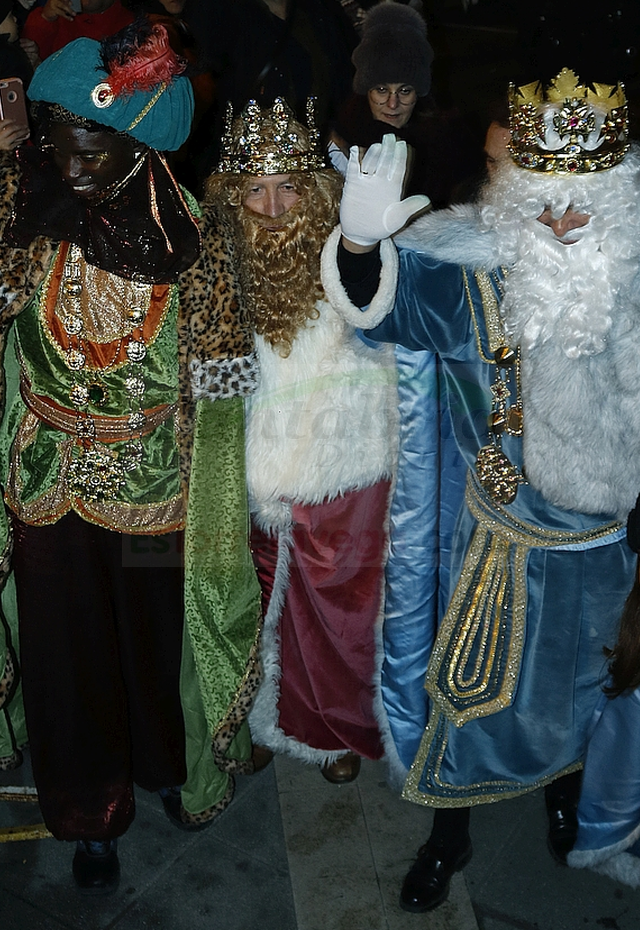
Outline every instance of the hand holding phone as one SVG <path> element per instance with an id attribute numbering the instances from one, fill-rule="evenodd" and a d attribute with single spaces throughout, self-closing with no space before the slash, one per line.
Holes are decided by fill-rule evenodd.
<path id="1" fill-rule="evenodd" d="M 16 77 L 11 77 L 0 81 L 0 121 L 10 121 L 13 125 L 10 130 L 5 129 L 5 136 L 8 132 L 11 136 L 19 129 L 20 141 L 29 136 L 29 125 L 25 100 L 24 88 L 21 79 Z"/>
<path id="2" fill-rule="evenodd" d="M 0 120 L 0 151 L 12 151 L 18 147 L 29 135 L 29 130 L 11 120 Z"/>

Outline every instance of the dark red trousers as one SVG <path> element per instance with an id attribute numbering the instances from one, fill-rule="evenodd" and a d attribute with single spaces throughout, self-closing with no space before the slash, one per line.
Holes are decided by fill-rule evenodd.
<path id="1" fill-rule="evenodd" d="M 180 566 L 123 567 L 123 542 L 132 538 L 92 525 L 71 512 L 51 526 L 31 527 L 13 518 L 15 539 L 14 564 L 18 600 L 23 691 L 34 776 L 45 823 L 57 839 L 112 839 L 124 833 L 134 818 L 133 782 L 151 791 L 185 782 L 186 775 L 184 756 L 184 727 L 179 694 L 183 609 L 183 573 Z M 164 550 L 171 535 L 144 538 Z"/>

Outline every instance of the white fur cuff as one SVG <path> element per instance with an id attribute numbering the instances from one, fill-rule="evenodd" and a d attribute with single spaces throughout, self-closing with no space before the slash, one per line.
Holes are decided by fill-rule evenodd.
<path id="1" fill-rule="evenodd" d="M 321 275 L 326 297 L 333 308 L 341 317 L 356 328 L 365 329 L 375 328 L 387 315 L 394 305 L 399 263 L 396 248 L 390 239 L 382 240 L 380 244 L 382 265 L 379 287 L 367 310 L 362 310 L 354 305 L 349 298 L 341 281 L 337 263 L 337 251 L 342 233 L 339 224 L 331 234 L 323 249 L 321 260 Z"/>

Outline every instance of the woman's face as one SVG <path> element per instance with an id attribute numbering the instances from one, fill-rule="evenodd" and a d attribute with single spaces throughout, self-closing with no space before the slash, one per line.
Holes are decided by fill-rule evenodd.
<path id="1" fill-rule="evenodd" d="M 53 148 L 54 160 L 64 179 L 76 195 L 81 197 L 92 198 L 125 177 L 135 165 L 137 155 L 142 149 L 127 140 L 107 132 L 93 132 L 68 124 L 53 124 L 50 131 L 50 138 Z"/>
<path id="2" fill-rule="evenodd" d="M 158 0 L 165 9 L 168 14 L 175 16 L 179 16 L 182 12 L 186 3 L 186 0 Z"/>
<path id="3" fill-rule="evenodd" d="M 15 16 L 12 12 L 9 12 L 0 24 L 0 34 L 7 34 L 9 37 L 7 42 L 11 43 L 15 42 L 18 38 L 19 33 L 17 20 Z"/>
<path id="4" fill-rule="evenodd" d="M 369 106 L 374 119 L 387 123 L 397 128 L 403 127 L 411 117 L 417 101 L 417 94 L 415 89 L 411 84 L 391 83 L 384 83 L 375 86 L 369 90 L 368 95 Z"/>

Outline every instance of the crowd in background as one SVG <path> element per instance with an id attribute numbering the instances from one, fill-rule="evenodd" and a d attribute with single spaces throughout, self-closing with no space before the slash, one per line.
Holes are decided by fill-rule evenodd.
<path id="1" fill-rule="evenodd" d="M 171 158 L 177 178 L 196 193 L 218 159 L 225 109 L 229 101 L 237 114 L 250 98 L 265 107 L 277 96 L 285 97 L 296 113 L 303 116 L 306 98 L 316 97 L 317 119 L 324 138 L 337 137 L 347 144 L 369 145 L 391 127 L 414 148 L 412 191 L 427 192 L 435 206 L 447 206 L 457 186 L 475 175 L 481 162 L 482 141 L 472 118 L 451 105 L 441 106 L 438 98 L 446 99 L 447 93 L 424 85 L 424 74 L 428 73 L 432 55 L 422 63 L 423 76 L 409 110 L 393 93 L 387 107 L 370 101 L 368 94 L 376 81 L 377 48 L 373 40 L 359 50 L 360 64 L 352 57 L 361 37 L 363 16 L 372 3 L 332 0 L 145 0 L 82 0 L 80 13 L 73 10 L 72 0 L 47 0 L 28 9 L 17 1 L 5 0 L 0 4 L 0 73 L 5 77 L 20 77 L 26 89 L 35 65 L 70 41 L 81 36 L 101 39 L 142 15 L 167 27 L 172 47 L 188 61 L 188 73 L 193 85 L 196 107 L 191 139 Z M 412 83 L 417 62 L 427 38 L 413 40 L 407 28 L 385 54 L 407 63 L 407 83 Z M 0 145 L 8 148 L 22 140 L 9 133 L 0 122 Z M 400 112 L 399 123 L 393 110 Z"/>
<path id="2" fill-rule="evenodd" d="M 484 133 L 493 121 L 496 98 L 504 108 L 504 87 L 489 88 L 484 106 L 451 99 L 449 76 L 440 68 L 434 69 L 434 84 L 426 87 L 423 76 L 430 70 L 432 56 L 424 58 L 425 36 L 421 39 L 404 24 L 389 45 L 382 23 L 376 41 L 374 28 L 361 45 L 364 18 L 375 0 L 74 0 L 48 0 L 0 0 L 0 76 L 20 78 L 26 89 L 36 64 L 71 40 L 83 36 L 101 39 L 142 15 L 167 27 L 172 48 L 186 59 L 197 105 L 190 139 L 172 159 L 177 178 L 198 195 L 203 181 L 217 163 L 225 110 L 229 101 L 237 114 L 251 98 L 266 107 L 277 95 L 285 98 L 299 116 L 303 116 L 306 97 L 315 96 L 317 118 L 324 140 L 339 140 L 344 148 L 354 143 L 366 147 L 383 136 L 389 126 L 413 148 L 409 193 L 427 193 L 436 209 L 466 198 L 482 173 Z M 516 10 L 498 0 L 487 0 L 467 8 L 468 23 L 503 23 L 518 34 L 519 73 L 512 75 L 517 84 L 532 74 L 552 76 L 569 60 L 586 80 L 594 66 L 600 80 L 626 79 L 632 117 L 635 109 L 633 89 L 638 67 L 638 49 L 626 38 L 634 33 L 639 14 L 632 4 L 617 4 L 615 13 L 605 10 L 582 15 L 579 28 L 565 29 L 572 10 L 570 3 L 548 3 Z M 383 100 L 380 91 L 374 101 L 376 73 L 392 58 L 401 63 L 414 93 L 410 101 L 392 94 Z M 458 6 L 450 2 L 423 3 L 412 0 L 404 5 L 426 22 L 432 46 L 441 24 Z M 0 146 L 7 149 L 21 140 L 0 121 Z M 597 35 L 598 55 L 593 55 Z"/>

